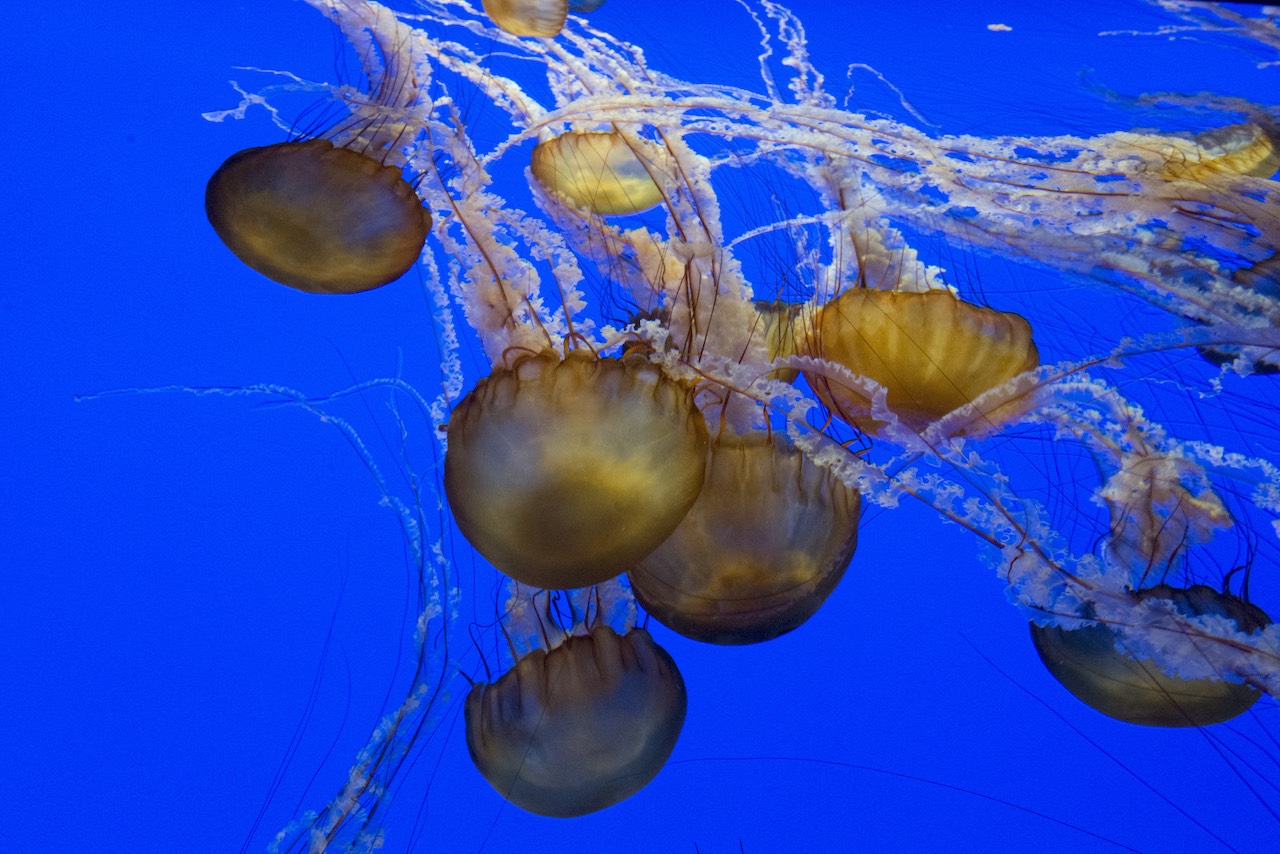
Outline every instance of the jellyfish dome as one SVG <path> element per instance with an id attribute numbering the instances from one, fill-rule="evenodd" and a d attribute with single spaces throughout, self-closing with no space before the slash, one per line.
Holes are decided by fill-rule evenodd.
<path id="1" fill-rule="evenodd" d="M 1227 721 L 1247 711 L 1261 697 L 1258 689 L 1246 684 L 1206 679 L 1189 679 L 1168 675 L 1151 661 L 1133 657 L 1117 645 L 1117 637 L 1102 624 L 1066 630 L 1058 626 L 1047 627 L 1030 624 L 1036 650 L 1054 677 L 1086 704 L 1111 717 L 1131 723 L 1153 726 L 1204 726 Z M 1230 594 L 1222 594 L 1202 585 L 1178 590 L 1162 584 L 1136 592 L 1135 601 L 1167 600 L 1180 613 L 1191 615 L 1213 614 L 1231 620 L 1239 631 L 1249 635 L 1272 622 L 1261 609 Z"/>
<path id="2" fill-rule="evenodd" d="M 797 627 L 814 614 L 842 578 L 856 547 L 860 505 L 859 494 L 807 460 L 803 454 L 779 438 L 757 434 L 744 437 L 721 436 L 711 445 L 706 478 L 698 498 L 668 539 L 629 569 L 628 577 L 639 603 L 660 622 L 689 638 L 724 644 L 749 643 L 771 639 Z"/>
<path id="3" fill-rule="evenodd" d="M 399 278 L 417 262 L 431 224 L 431 218 L 399 169 L 321 138 L 248 149 L 234 154 L 212 176 L 206 188 L 206 212 L 218 236 L 244 263 L 273 280 L 304 291 L 320 293 L 350 293 L 378 287 Z"/>
<path id="4" fill-rule="evenodd" d="M 214 173 L 206 186 L 205 207 L 209 222 L 225 245 L 246 265 L 281 284 L 312 293 L 356 293 L 385 285 L 401 277 L 418 262 L 433 219 L 405 175 L 406 149 L 422 132 L 421 126 L 404 112 L 422 95 L 403 75 L 413 63 L 412 56 L 380 54 L 363 27 L 345 30 L 352 42 L 366 48 L 361 57 L 365 91 L 353 101 L 350 115 L 329 127 L 310 130 L 289 141 L 242 150 L 229 157 Z M 363 7 L 372 17 L 392 18 L 384 8 Z M 353 22 L 334 16 L 340 28 Z"/>
<path id="5" fill-rule="evenodd" d="M 661 770 L 677 741 L 687 708 L 685 683 L 671 658 L 644 629 L 636 628 L 620 636 L 607 626 L 598 626 L 587 636 L 572 636 L 550 651 L 536 650 L 524 656 L 495 683 L 475 686 L 467 697 L 465 714 L 468 749 L 479 771 L 503 797 L 523 809 L 541 815 L 566 819 L 609 807 L 639 791 Z"/>
<path id="6" fill-rule="evenodd" d="M 707 431 L 688 390 L 644 361 L 597 358 L 574 350 L 564 361 L 551 354 L 518 356 L 510 369 L 491 373 L 454 409 L 449 422 L 449 448 L 445 458 L 444 487 L 457 524 L 469 541 L 500 570 L 523 583 L 542 588 L 582 588 L 617 575 L 661 543 L 682 519 L 701 490 Z"/>

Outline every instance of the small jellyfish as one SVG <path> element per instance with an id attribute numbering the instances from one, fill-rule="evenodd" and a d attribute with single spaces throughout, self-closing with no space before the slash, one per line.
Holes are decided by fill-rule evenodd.
<path id="1" fill-rule="evenodd" d="M 921 430 L 944 415 L 1039 364 L 1030 326 L 1022 316 L 966 303 L 947 290 L 911 292 L 853 288 L 824 305 L 817 314 L 808 344 L 813 354 L 873 380 L 887 389 L 886 405 L 909 428 Z M 878 434 L 885 424 L 872 416 L 872 402 L 863 392 L 815 371 L 805 375 L 821 401 L 842 419 L 868 433 Z M 1002 401 L 975 416 L 961 432 L 970 435 L 988 434 L 1018 416 L 1028 404 Z"/>
<path id="2" fill-rule="evenodd" d="M 480 382 L 455 408 L 449 420 L 444 486 L 456 523 L 469 542 L 500 571 L 531 587 L 564 589 L 589 586 L 617 575 L 658 546 L 683 518 L 702 487 L 708 440 L 704 419 L 693 404 L 692 391 L 640 358 L 598 358 L 576 349 L 564 361 L 549 353 L 519 356 L 510 368 L 498 370 Z"/>
<path id="3" fill-rule="evenodd" d="M 722 644 L 752 643 L 771 639 L 798 627 L 818 610 L 845 572 L 857 545 L 860 494 L 779 438 L 763 433 L 743 437 L 721 436 L 712 445 L 702 491 L 685 518 L 666 541 L 629 571 L 628 576 L 637 601 L 658 621 L 688 638 Z"/>
<path id="4" fill-rule="evenodd" d="M 573 205 L 603 215 L 631 214 L 647 210 L 663 200 L 662 183 L 664 150 L 643 140 L 629 139 L 616 132 L 575 132 L 563 134 L 539 143 L 531 154 L 531 168 L 534 176 L 544 189 Z"/>
<path id="5" fill-rule="evenodd" d="M 206 188 L 206 211 L 210 222 L 226 246 L 251 268 L 282 284 L 312 293 L 355 293 L 387 284 L 407 272 L 419 259 L 432 219 L 400 169 L 360 152 L 319 138 L 246 149 L 231 156 L 212 176 Z"/>
<path id="6" fill-rule="evenodd" d="M 634 795 L 657 775 L 672 752 L 681 731 L 687 707 L 686 686 L 673 660 L 644 629 L 634 628 L 622 635 L 601 624 L 586 635 L 569 637 L 549 651 L 538 649 L 523 656 L 496 683 L 475 685 L 465 703 L 466 741 L 474 764 L 489 783 L 508 801 L 527 811 L 544 816 L 570 818 L 603 809 Z"/>
<path id="7" fill-rule="evenodd" d="M 1136 658 L 1117 646 L 1117 634 L 1102 623 L 1074 629 L 1030 623 L 1031 635 L 1038 653 L 1049 672 L 1078 699 L 1105 715 L 1130 723 L 1166 727 L 1202 726 L 1227 721 L 1247 711 L 1262 694 L 1258 689 L 1246 684 L 1202 678 L 1190 679 L 1168 675 L 1153 661 Z M 1180 588 L 1161 584 L 1132 593 L 1134 605 L 1156 598 L 1169 600 L 1177 611 L 1188 616 L 1215 615 L 1232 621 L 1241 633 L 1252 633 L 1272 622 L 1262 609 L 1237 597 L 1202 585 Z"/>
<path id="8" fill-rule="evenodd" d="M 207 182 L 205 202 L 207 217 L 224 244 L 247 265 L 275 281 L 303 291 L 318 293 L 356 293 L 387 284 L 407 272 L 419 259 L 433 220 L 405 175 L 410 149 L 426 134 L 425 125 L 412 114 L 423 98 L 417 87 L 420 57 L 416 41 L 393 28 L 395 13 L 375 4 L 338 5 L 317 0 L 312 5 L 324 6 L 357 50 L 363 73 L 363 86 L 341 86 L 335 90 L 348 114 L 318 135 L 240 151 L 226 160 Z"/>
<path id="9" fill-rule="evenodd" d="M 586 13 L 593 11 L 603 5 L 604 0 L 482 0 L 483 8 L 491 20 L 500 28 L 513 35 L 552 38 L 561 31 L 569 12 Z"/>

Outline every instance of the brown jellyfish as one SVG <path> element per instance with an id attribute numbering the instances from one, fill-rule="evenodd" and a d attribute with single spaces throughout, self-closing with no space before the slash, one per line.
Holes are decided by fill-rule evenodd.
<path id="1" fill-rule="evenodd" d="M 809 345 L 812 354 L 877 382 L 887 389 L 886 405 L 908 427 L 918 431 L 950 412 L 1039 364 L 1029 324 L 1022 316 L 966 303 L 947 290 L 906 292 L 853 288 L 821 307 L 814 320 Z M 878 434 L 886 425 L 872 416 L 872 400 L 861 390 L 815 371 L 806 371 L 806 377 L 821 401 L 839 417 L 869 434 Z M 997 429 L 1022 413 L 1030 402 L 1001 402 L 978 414 L 958 432 L 964 435 L 983 435 Z"/>
<path id="2" fill-rule="evenodd" d="M 597 358 L 579 349 L 561 361 L 555 354 L 526 355 L 481 381 L 456 407 L 449 420 L 444 486 L 456 523 L 467 540 L 499 570 L 529 586 L 562 589 L 588 586 L 617 575 L 658 546 L 682 519 L 701 489 L 708 442 L 705 422 L 693 404 L 692 391 L 640 357 Z"/>
<path id="3" fill-rule="evenodd" d="M 609 807 L 636 793 L 658 774 L 673 750 L 684 721 L 688 701 L 683 680 L 672 658 L 643 629 L 635 628 L 620 636 L 607 626 L 598 626 L 585 636 L 571 636 L 550 651 L 536 650 L 525 655 L 495 683 L 474 686 L 465 703 L 466 740 L 472 760 L 485 779 L 508 801 L 529 812 L 550 817 L 574 817 Z"/>
<path id="4" fill-rule="evenodd" d="M 666 541 L 627 572 L 632 590 L 640 604 L 659 621 L 682 635 L 698 640 L 723 644 L 754 643 L 774 638 L 799 626 L 817 611 L 845 572 L 856 547 L 860 504 L 859 494 L 783 440 L 762 433 L 742 437 L 722 436 L 712 444 L 702 491 L 685 518 Z"/>
<path id="5" fill-rule="evenodd" d="M 531 171 L 542 187 L 573 206 L 603 215 L 632 214 L 651 208 L 662 201 L 664 151 L 655 144 L 639 140 L 629 140 L 617 132 L 570 132 L 539 143 L 531 154 Z"/>
<path id="6" fill-rule="evenodd" d="M 500 28 L 513 35 L 552 38 L 561 31 L 569 12 L 586 13 L 593 11 L 603 5 L 604 0 L 482 0 L 482 5 L 489 18 Z"/>
<path id="7" fill-rule="evenodd" d="M 412 117 L 422 96 L 417 87 L 415 42 L 397 35 L 392 10 L 368 5 L 333 19 L 352 43 L 358 45 L 364 84 L 335 90 L 348 114 L 317 136 L 242 150 L 228 158 L 207 182 L 205 201 L 207 217 L 224 244 L 246 264 L 271 279 L 303 291 L 319 293 L 353 293 L 371 289 L 398 279 L 418 261 L 431 225 L 431 216 L 404 175 L 409 150 L 425 132 L 420 122 Z"/>
<path id="8" fill-rule="evenodd" d="M 276 281 L 303 291 L 318 293 L 355 293 L 395 281 L 417 262 L 431 224 L 431 217 L 399 168 L 352 149 L 336 146 L 327 139 L 311 139 L 243 150 L 231 156 L 213 175 L 206 188 L 206 213 L 218 236 L 245 264 Z"/>
<path id="9" fill-rule="evenodd" d="M 1269 178 L 1280 169 L 1280 129 L 1252 123 L 1243 123 L 1216 128 L 1197 134 L 1191 140 L 1178 139 L 1174 149 L 1168 153 L 1168 161 L 1163 167 L 1168 178 L 1198 181 L 1210 179 L 1219 174 L 1230 174 Z"/>
<path id="10" fill-rule="evenodd" d="M 1209 679 L 1189 679 L 1168 675 L 1154 661 L 1135 658 L 1117 646 L 1117 634 L 1101 623 L 1072 630 L 1030 623 L 1030 630 L 1037 651 L 1049 672 L 1076 697 L 1099 712 L 1122 721 L 1149 726 L 1177 727 L 1202 726 L 1227 721 L 1247 711 L 1261 695 L 1259 690 L 1247 684 Z M 1244 634 L 1256 631 L 1272 622 L 1260 608 L 1228 593 L 1220 593 L 1202 584 L 1180 589 L 1161 584 L 1132 593 L 1135 604 L 1154 597 L 1170 600 L 1178 611 L 1189 616 L 1215 615 L 1230 619 Z"/>

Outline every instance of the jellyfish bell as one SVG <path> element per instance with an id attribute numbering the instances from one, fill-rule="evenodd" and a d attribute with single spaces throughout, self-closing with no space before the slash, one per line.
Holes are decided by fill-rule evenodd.
<path id="1" fill-rule="evenodd" d="M 1218 175 L 1240 175 L 1270 179 L 1280 168 L 1280 131 L 1272 123 L 1264 124 L 1250 122 L 1223 126 L 1199 133 L 1189 139 L 1169 138 L 1169 149 L 1165 154 L 1164 172 L 1169 179 L 1203 180 Z"/>
<path id="2" fill-rule="evenodd" d="M 850 288 L 823 306 L 812 323 L 808 347 L 815 356 L 842 366 L 887 388 L 887 407 L 908 427 L 918 430 L 1039 364 L 1030 324 L 1021 316 L 964 302 L 949 291 L 936 289 L 920 292 Z M 864 392 L 816 371 L 806 371 L 806 377 L 821 401 L 840 418 L 866 432 L 877 435 L 885 425 L 872 415 L 872 401 Z M 962 431 L 969 435 L 984 435 L 1019 417 L 1032 403 L 1026 399 L 1003 401 L 980 413 Z"/>
<path id="3" fill-rule="evenodd" d="M 206 188 L 206 210 L 209 221 L 226 246 L 249 267 L 278 282 L 303 291 L 317 293 L 353 293 L 372 289 L 398 279 L 417 262 L 431 225 L 431 217 L 399 168 L 320 138 L 242 150 L 228 158 L 211 177 Z"/>
<path id="4" fill-rule="evenodd" d="M 458 527 L 470 543 L 498 569 L 521 582 L 538 588 L 581 588 L 615 576 L 659 545 L 683 518 L 701 489 L 708 442 L 705 421 L 694 405 L 692 391 L 640 357 L 598 358 L 579 348 L 562 360 L 552 353 L 524 354 L 483 380 L 455 408 L 449 421 L 443 486 Z"/>
<path id="5" fill-rule="evenodd" d="M 1101 623 L 1073 629 L 1031 623 L 1030 632 L 1037 652 L 1049 672 L 1078 699 L 1103 714 L 1128 723 L 1166 727 L 1204 726 L 1224 722 L 1245 713 L 1262 694 L 1252 685 L 1204 678 L 1189 679 L 1167 674 L 1155 662 L 1131 655 L 1120 646 L 1116 632 Z M 1182 589 L 1160 584 L 1131 593 L 1135 606 L 1152 599 L 1167 600 L 1178 613 L 1188 616 L 1217 616 L 1230 621 L 1239 631 L 1250 635 L 1272 622 L 1258 606 L 1201 584 Z"/>
<path id="6" fill-rule="evenodd" d="M 355 293 L 375 288 L 399 278 L 419 261 L 433 219 L 405 174 L 427 127 L 413 112 L 422 103 L 421 57 L 414 39 L 394 25 L 395 13 L 379 4 L 312 0 L 310 4 L 327 13 L 356 51 L 362 73 L 359 82 L 328 87 L 344 115 L 329 126 L 306 128 L 298 139 L 243 150 L 229 157 L 215 172 L 206 186 L 205 205 L 208 219 L 221 240 L 245 264 L 273 280 L 302 291 L 318 293 Z"/>
<path id="7" fill-rule="evenodd" d="M 603 215 L 631 214 L 649 209 L 662 201 L 663 150 L 655 144 L 615 132 L 569 132 L 540 142 L 531 154 L 531 170 L 538 183 L 550 193 L 575 207 Z"/>
<path id="8" fill-rule="evenodd" d="M 602 810 L 635 794 L 656 776 L 672 752 L 682 728 L 687 706 L 686 687 L 673 659 L 642 627 L 620 634 L 602 624 L 586 635 L 570 636 L 553 649 L 528 652 L 495 683 L 475 685 L 465 703 L 466 741 L 473 763 L 493 788 L 514 805 L 538 815 L 567 818 Z"/>
<path id="9" fill-rule="evenodd" d="M 777 436 L 759 433 L 741 437 L 724 435 L 713 441 L 702 491 L 685 518 L 665 542 L 629 570 L 628 577 L 637 600 L 658 621 L 688 638 L 720 644 L 746 644 L 771 639 L 798 627 L 816 612 L 841 579 L 856 549 L 860 504 L 860 494 Z"/>
<path id="10" fill-rule="evenodd" d="M 514 35 L 552 38 L 559 34 L 570 11 L 578 13 L 589 13 L 602 6 L 605 0 L 481 0 L 484 10 L 494 24 L 503 30 Z"/>

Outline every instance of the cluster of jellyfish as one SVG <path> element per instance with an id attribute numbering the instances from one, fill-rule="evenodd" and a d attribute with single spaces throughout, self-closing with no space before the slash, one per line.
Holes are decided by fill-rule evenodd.
<path id="1" fill-rule="evenodd" d="M 511 661 L 501 678 L 472 686 L 465 702 L 466 743 L 477 769 L 503 798 L 531 813 L 567 818 L 606 808 L 637 792 L 659 773 L 679 737 L 688 698 L 677 664 L 637 622 L 640 611 L 679 634 L 711 644 L 761 644 L 798 627 L 819 610 L 854 558 L 862 509 L 920 500 L 985 542 L 1045 666 L 1081 702 L 1120 721 L 1158 727 L 1209 726 L 1245 713 L 1263 693 L 1280 697 L 1280 630 L 1248 596 L 1249 559 L 1205 585 L 1196 574 L 1233 530 L 1270 544 L 1280 529 L 1280 470 L 1256 450 L 1178 434 L 1145 414 L 1143 383 L 1170 352 L 1195 359 L 1211 377 L 1207 398 L 1230 418 L 1255 412 L 1242 402 L 1280 363 L 1280 126 L 1273 111 L 1227 98 L 1194 106 L 1236 117 L 1208 131 L 1020 139 L 940 135 L 840 108 L 807 56 L 801 25 L 785 7 L 762 0 L 754 13 L 794 76 L 781 86 L 762 61 L 763 92 L 680 81 L 647 66 L 642 52 L 570 15 L 599 5 L 551 0 L 422 0 L 411 16 L 362 0 L 307 0 L 339 27 L 363 63 L 364 81 L 327 92 L 346 112 L 336 123 L 230 157 L 207 184 L 207 215 L 222 240 L 246 264 L 276 282 L 316 294 L 353 294 L 391 283 L 415 268 L 434 297 L 446 388 L 436 402 L 444 457 L 442 488 L 454 525 L 507 580 L 502 608 Z M 963 293 L 912 247 L 922 235 L 1051 269 L 1094 293 L 1119 293 L 1162 312 L 1165 329 L 1110 340 L 1102 350 L 1043 359 L 1027 319 Z M 457 587 L 441 549 L 418 543 L 426 596 L 417 629 L 419 676 L 402 706 L 382 721 L 333 802 L 280 834 L 280 847 L 374 846 L 378 798 L 409 748 L 406 733 L 432 713 L 457 672 L 425 652 L 428 627 L 456 619 Z M 1057 531 L 1047 498 L 1013 483 L 1000 456 L 1023 440 L 1082 448 L 1095 474 L 1084 503 L 1098 512 L 1085 531 Z M 805 188 L 814 208 L 728 234 L 717 192 L 723 172 L 756 169 Z M 807 287 L 789 294 L 750 281 L 737 255 L 763 234 L 790 239 Z M 463 96 L 486 98 L 510 126 L 496 147 L 480 152 L 466 124 Z M 498 73 L 478 44 L 544 69 L 539 95 Z M 491 367 L 469 390 L 455 351 L 471 333 Z M 525 183 L 508 188 L 494 177 L 498 163 L 528 158 Z"/>

